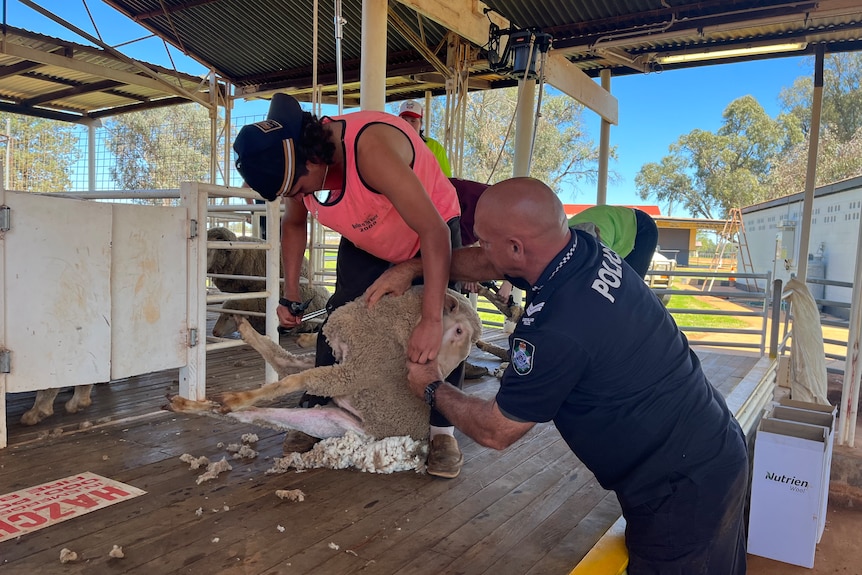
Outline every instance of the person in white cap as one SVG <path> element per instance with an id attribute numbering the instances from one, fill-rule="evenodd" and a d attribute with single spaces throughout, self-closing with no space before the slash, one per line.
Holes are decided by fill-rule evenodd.
<path id="1" fill-rule="evenodd" d="M 423 107 L 419 102 L 408 100 L 401 104 L 399 112 L 399 116 L 412 126 L 420 136 L 437 159 L 442 171 L 448 178 L 452 178 L 452 170 L 444 147 L 437 140 L 425 135 L 422 128 L 423 114 Z"/>

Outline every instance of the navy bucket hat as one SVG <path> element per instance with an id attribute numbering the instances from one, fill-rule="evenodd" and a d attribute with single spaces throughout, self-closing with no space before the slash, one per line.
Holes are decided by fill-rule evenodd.
<path id="1" fill-rule="evenodd" d="M 247 184 L 264 198 L 270 201 L 274 200 L 292 187 L 297 177 L 297 164 L 296 145 L 301 133 L 303 113 L 298 101 L 290 95 L 278 93 L 273 96 L 266 120 L 244 126 L 239 132 L 233 145 L 237 157 L 236 168 Z"/>

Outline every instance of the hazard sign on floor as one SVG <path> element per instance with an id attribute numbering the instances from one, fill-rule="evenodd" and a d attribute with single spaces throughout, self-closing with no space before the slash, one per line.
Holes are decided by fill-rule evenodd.
<path id="1" fill-rule="evenodd" d="M 85 472 L 0 496 L 0 542 L 20 536 L 146 493 L 141 489 L 88 472 Z"/>

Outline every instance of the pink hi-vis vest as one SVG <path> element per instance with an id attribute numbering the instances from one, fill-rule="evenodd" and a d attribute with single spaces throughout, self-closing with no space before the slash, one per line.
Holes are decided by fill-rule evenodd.
<path id="1" fill-rule="evenodd" d="M 460 207 L 455 189 L 443 173 L 435 157 L 415 130 L 399 117 L 384 112 L 360 111 L 323 120 L 343 123 L 344 179 L 344 191 L 339 197 L 336 192 L 331 195 L 336 198 L 332 203 L 321 202 L 313 195 L 306 195 L 302 200 L 306 208 L 315 215 L 320 223 L 338 232 L 361 249 L 381 259 L 394 263 L 399 263 L 414 257 L 420 249 L 419 235 L 403 219 L 389 199 L 381 193 L 369 189 L 360 178 L 356 165 L 356 140 L 367 126 L 377 123 L 389 124 L 399 129 L 410 139 L 414 152 L 413 169 L 444 222 L 460 215 Z M 385 165 L 378 169 L 387 169 Z"/>

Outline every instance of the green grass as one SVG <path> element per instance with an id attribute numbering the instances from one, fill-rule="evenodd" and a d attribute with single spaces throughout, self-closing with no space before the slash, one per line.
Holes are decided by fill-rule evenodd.
<path id="1" fill-rule="evenodd" d="M 695 314 L 675 313 L 671 313 L 678 326 L 683 327 L 707 327 L 730 328 L 742 328 L 749 327 L 748 323 L 739 318 L 731 316 L 716 316 Z M 678 295 L 672 295 L 667 308 L 674 308 L 708 310 L 713 310 L 718 308 L 709 304 L 694 296 Z"/>

